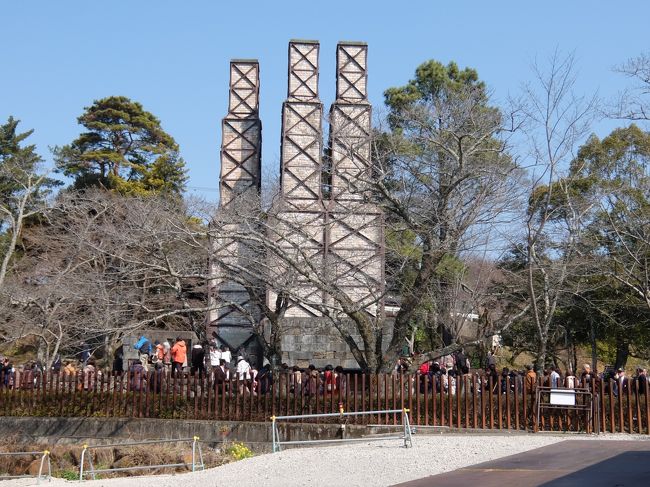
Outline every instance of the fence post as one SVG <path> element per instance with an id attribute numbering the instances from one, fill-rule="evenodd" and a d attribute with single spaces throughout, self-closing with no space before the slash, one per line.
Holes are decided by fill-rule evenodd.
<path id="1" fill-rule="evenodd" d="M 403 414 L 404 436 L 404 448 L 412 447 L 412 442 L 411 429 L 408 414 L 410 409 L 403 409 L 402 414 Z"/>
<path id="2" fill-rule="evenodd" d="M 44 464 L 46 459 L 47 459 L 48 465 L 48 479 L 52 480 L 51 479 L 51 469 L 50 454 L 49 450 L 44 450 L 41 459 L 37 480 L 37 484 L 40 484 L 40 482 L 43 471 Z"/>
<path id="3" fill-rule="evenodd" d="M 198 435 L 193 437 L 192 448 L 192 472 L 196 471 L 195 470 L 196 460 L 196 448 L 197 442 L 199 439 Z"/>
<path id="4" fill-rule="evenodd" d="M 80 483 L 83 479 L 84 471 L 84 462 L 85 456 L 88 446 L 87 444 L 83 444 L 82 450 L 80 458 L 80 464 L 79 469 L 80 467 L 79 479 Z"/>
<path id="5" fill-rule="evenodd" d="M 279 445 L 277 445 L 276 428 L 276 416 L 272 415 L 270 419 L 271 419 L 272 423 L 272 452 L 275 453 L 279 450 L 278 449 Z"/>

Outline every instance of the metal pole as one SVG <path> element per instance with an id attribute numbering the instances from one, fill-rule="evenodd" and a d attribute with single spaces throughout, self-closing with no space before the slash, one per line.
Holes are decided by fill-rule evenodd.
<path id="1" fill-rule="evenodd" d="M 200 442 L 197 441 L 198 450 L 199 454 L 200 464 L 201 470 L 205 470 L 205 467 L 203 459 L 201 446 Z"/>
<path id="2" fill-rule="evenodd" d="M 195 470 L 195 451 L 196 441 L 196 437 L 194 437 L 194 439 L 192 443 L 192 472 L 196 471 Z"/>
<path id="3" fill-rule="evenodd" d="M 192 472 L 196 471 L 195 470 L 196 461 L 196 449 L 197 441 L 200 439 L 198 435 L 193 437 L 192 448 Z"/>
<path id="4" fill-rule="evenodd" d="M 272 425 L 272 452 L 274 453 L 277 451 L 276 446 L 276 418 L 275 416 L 271 416 Z"/>
<path id="5" fill-rule="evenodd" d="M 88 447 L 88 445 L 84 443 L 80 458 L 80 470 L 79 479 L 80 483 L 83 479 L 84 461 L 86 451 Z"/>
<path id="6" fill-rule="evenodd" d="M 409 409 L 405 408 L 404 407 L 403 412 L 404 440 L 404 448 L 412 447 L 412 442 L 410 422 L 408 417 Z"/>
<path id="7" fill-rule="evenodd" d="M 49 477 L 51 477 L 51 469 L 49 459 L 49 453 L 51 453 L 47 450 L 44 450 L 41 459 L 37 480 L 37 484 L 40 484 L 43 468 L 46 457 L 47 457 L 49 470 L 50 470 Z"/>

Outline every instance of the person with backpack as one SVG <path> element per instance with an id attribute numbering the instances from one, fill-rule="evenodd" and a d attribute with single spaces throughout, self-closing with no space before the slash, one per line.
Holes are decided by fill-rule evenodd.
<path id="1" fill-rule="evenodd" d="M 145 371 L 148 371 L 149 356 L 150 356 L 152 350 L 152 346 L 150 341 L 142 334 L 138 341 L 132 346 L 139 352 L 139 359 Z"/>

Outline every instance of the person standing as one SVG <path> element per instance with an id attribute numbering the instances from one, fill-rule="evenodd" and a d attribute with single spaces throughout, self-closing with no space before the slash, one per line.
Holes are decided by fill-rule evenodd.
<path id="1" fill-rule="evenodd" d="M 526 390 L 529 394 L 533 395 L 536 387 L 537 381 L 537 375 L 534 370 L 532 365 L 527 365 L 526 368 L 527 370 L 525 378 L 525 384 Z"/>
<path id="2" fill-rule="evenodd" d="M 81 349 L 80 360 L 82 369 L 86 366 L 91 356 L 91 353 L 89 345 L 84 341 L 81 345 Z"/>
<path id="3" fill-rule="evenodd" d="M 593 374 L 591 370 L 591 366 L 588 364 L 584 364 L 583 367 L 583 371 L 581 374 L 581 382 L 583 387 L 584 387 L 590 384 L 593 377 Z"/>
<path id="4" fill-rule="evenodd" d="M 192 348 L 191 355 L 191 359 L 192 365 L 191 372 L 193 376 L 198 370 L 200 380 L 204 377 L 205 369 L 205 352 L 201 344 L 195 344 Z"/>
<path id="5" fill-rule="evenodd" d="M 245 389 L 248 390 L 247 384 L 251 377 L 251 369 L 250 365 L 241 354 L 237 358 L 236 372 L 237 378 L 239 385 L 239 389 L 240 393 L 243 393 Z"/>
<path id="6" fill-rule="evenodd" d="M 82 370 L 83 376 L 83 387 L 84 391 L 90 391 L 94 390 L 97 381 L 97 377 L 98 373 L 96 369 L 94 360 L 90 359 L 87 364 Z"/>
<path id="7" fill-rule="evenodd" d="M 572 370 L 569 368 L 566 372 L 565 379 L 564 383 L 566 388 L 575 388 L 576 386 L 576 378 Z"/>
<path id="8" fill-rule="evenodd" d="M 123 353 L 123 346 L 118 346 L 113 355 L 112 372 L 115 374 L 119 374 L 121 375 L 124 370 Z"/>
<path id="9" fill-rule="evenodd" d="M 165 372 L 169 372 L 171 368 L 172 361 L 171 352 L 171 347 L 170 342 L 166 341 L 162 343 L 163 347 L 163 360 L 162 360 L 165 371 Z"/>
<path id="10" fill-rule="evenodd" d="M 172 368 L 172 373 L 182 372 L 183 367 L 187 360 L 187 349 L 186 345 L 184 341 L 181 337 L 177 337 L 173 347 L 171 348 Z"/>
<path id="11" fill-rule="evenodd" d="M 228 367 L 229 367 L 231 362 L 232 362 L 232 354 L 228 346 L 223 346 L 221 354 L 221 358 L 225 360 Z"/>
<path id="12" fill-rule="evenodd" d="M 150 341 L 143 335 L 141 335 L 137 342 L 132 346 L 137 350 L 139 355 L 139 359 L 145 371 L 148 371 L 148 367 L 149 357 L 152 350 L 152 346 Z"/>
<path id="13" fill-rule="evenodd" d="M 155 346 L 155 356 L 154 354 L 155 359 L 155 363 L 162 363 L 162 362 L 164 358 L 164 348 L 162 344 L 157 340 L 154 342 Z"/>
<path id="14" fill-rule="evenodd" d="M 560 379 L 561 377 L 558 368 L 553 368 L 550 374 L 550 384 L 551 388 L 557 388 L 561 385 Z"/>
<path id="15" fill-rule="evenodd" d="M 230 375 L 229 371 L 226 366 L 226 363 L 224 359 L 219 359 L 219 365 L 213 369 L 215 387 L 221 386 L 221 384 L 230 380 Z"/>
<path id="16" fill-rule="evenodd" d="M 641 367 L 638 367 L 637 370 L 636 385 L 636 389 L 640 395 L 645 395 L 648 389 L 648 381 L 647 370 Z"/>
<path id="17" fill-rule="evenodd" d="M 213 376 L 215 371 L 219 367 L 221 358 L 221 352 L 219 348 L 215 344 L 211 344 L 209 348 L 209 357 L 210 369 Z"/>

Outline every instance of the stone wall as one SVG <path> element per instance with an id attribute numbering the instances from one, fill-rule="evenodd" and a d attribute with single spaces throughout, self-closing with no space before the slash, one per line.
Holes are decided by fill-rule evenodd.
<path id="1" fill-rule="evenodd" d="M 311 318 L 285 318 L 282 322 L 283 335 L 282 342 L 283 355 L 281 360 L 290 365 L 297 365 L 301 367 L 305 367 L 312 364 L 320 368 L 329 364 L 335 366 L 340 365 L 345 368 L 354 369 L 360 367 L 339 333 L 328 318 Z M 391 338 L 392 320 L 385 320 L 384 331 L 384 349 L 386 349 Z M 351 333 L 356 343 L 363 347 L 361 337 L 355 332 Z M 351 323 L 347 324 L 349 330 L 354 330 Z"/>

